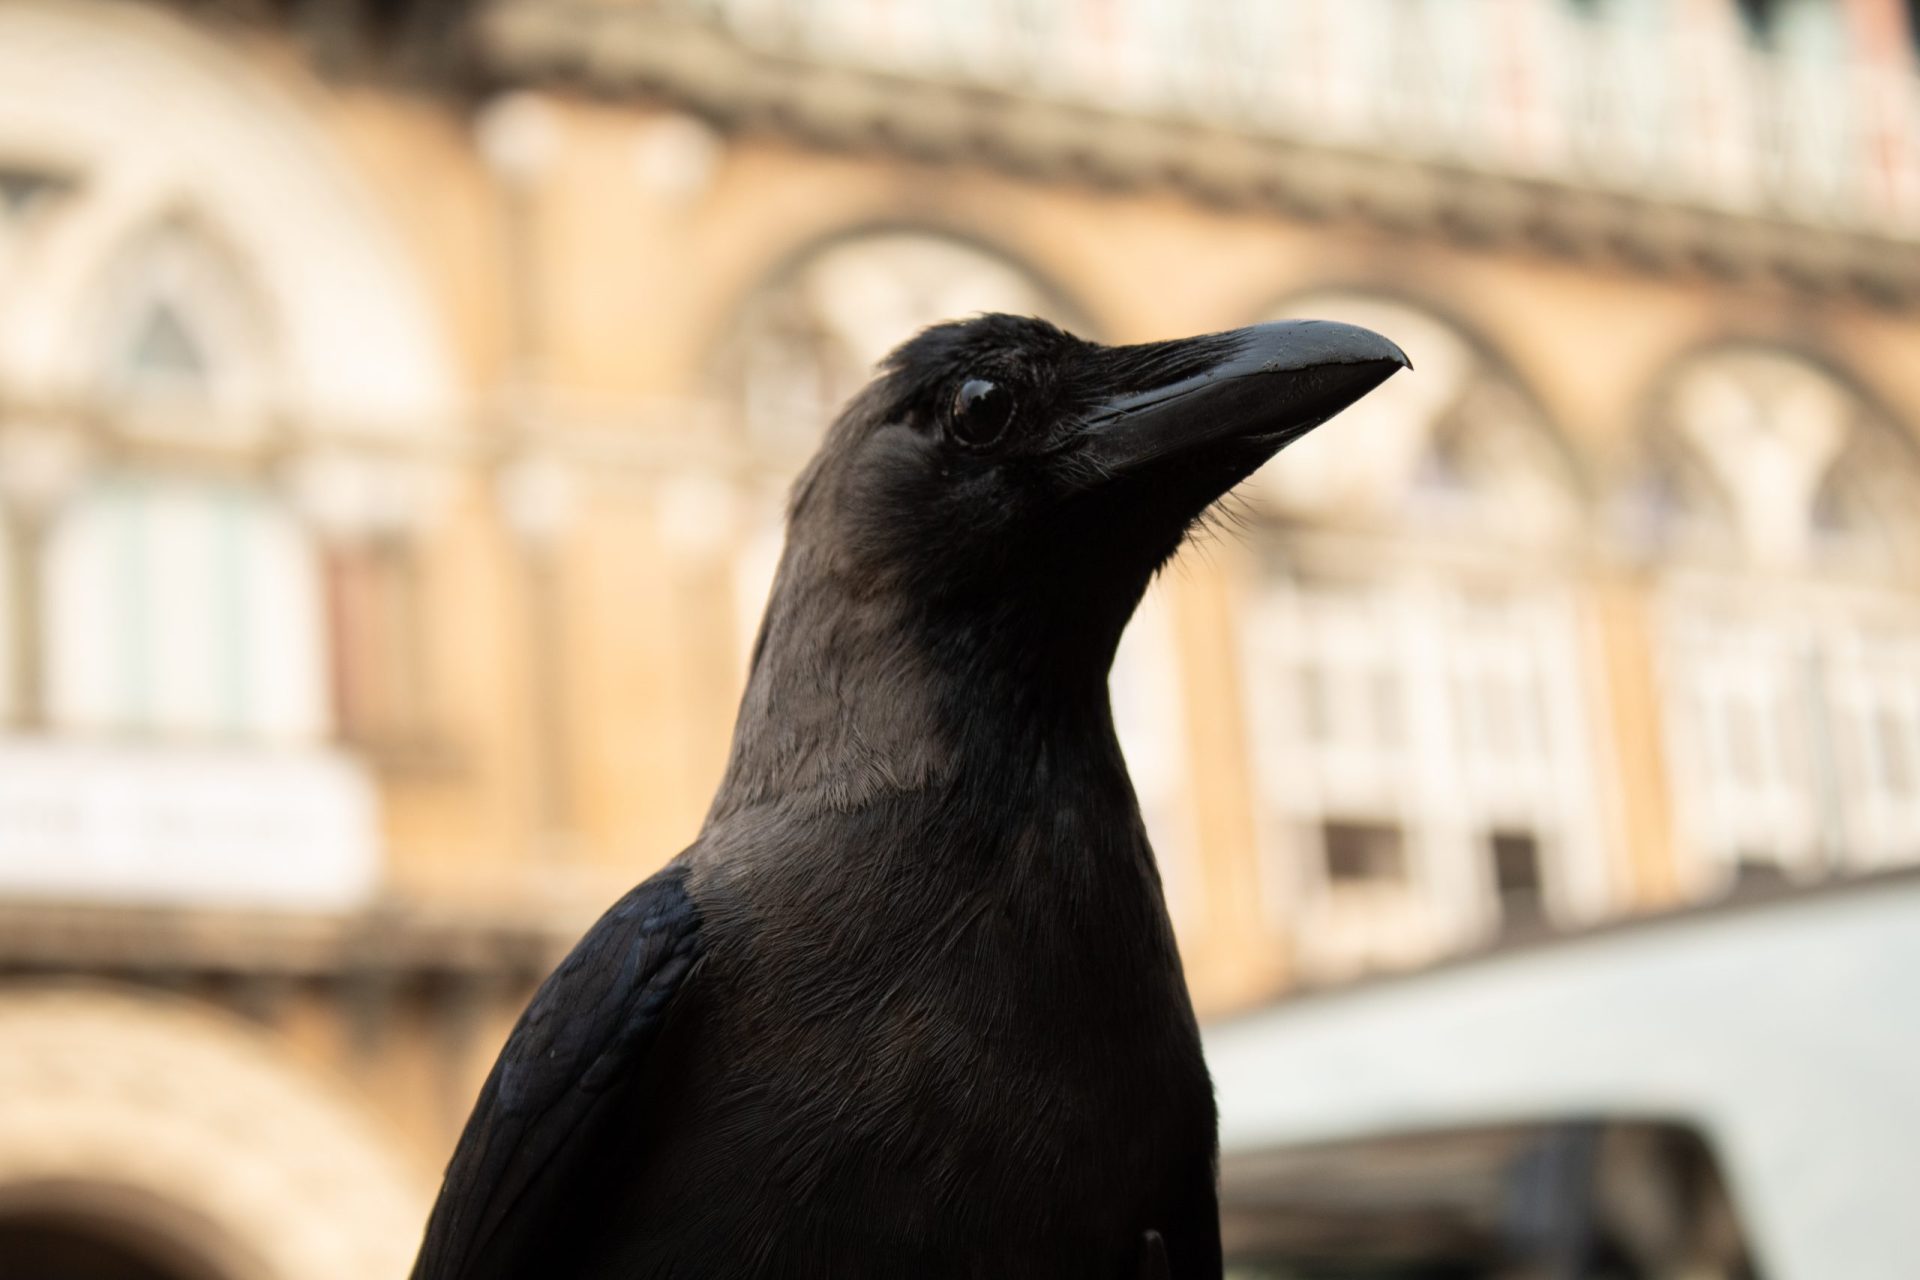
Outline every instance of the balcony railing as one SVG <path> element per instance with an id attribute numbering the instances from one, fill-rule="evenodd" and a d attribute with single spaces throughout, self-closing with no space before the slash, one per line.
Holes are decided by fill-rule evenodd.
<path id="1" fill-rule="evenodd" d="M 342 756 L 316 751 L 257 751 L 0 738 L 0 897 L 45 899 L 72 903 L 337 910 L 365 905 L 375 891 L 382 869 L 374 787 L 362 766 Z"/>
<path id="2" fill-rule="evenodd" d="M 823 65 L 943 82 L 1162 120 L 1182 120 L 1345 149 L 1380 153 L 1713 209 L 1910 238 L 1920 232 L 1920 84 L 1907 43 L 1894 35 L 1876 47 L 1854 37 L 1853 5 L 1816 6 L 1764 48 L 1751 37 L 1732 0 L 1704 5 L 1552 0 L 985 0 L 663 0 L 661 7 L 717 26 L 748 48 Z"/>

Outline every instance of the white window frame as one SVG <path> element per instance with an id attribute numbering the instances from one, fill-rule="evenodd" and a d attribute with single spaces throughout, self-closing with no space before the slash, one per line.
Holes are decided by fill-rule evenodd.
<path id="1" fill-rule="evenodd" d="M 1601 808 L 1594 731 L 1585 687 L 1596 662 L 1571 591 L 1545 582 L 1481 582 L 1426 567 L 1357 576 L 1350 598 L 1331 606 L 1287 572 L 1270 573 L 1257 585 L 1245 634 L 1244 655 L 1268 912 L 1278 927 L 1294 934 L 1308 975 L 1341 978 L 1372 967 L 1415 964 L 1492 938 L 1502 922 L 1489 842 L 1496 831 L 1525 831 L 1538 843 L 1544 909 L 1551 920 L 1570 925 L 1604 916 L 1617 897 Z M 1460 678 L 1518 664 L 1536 668 L 1538 741 L 1494 760 L 1464 744 Z M 1324 822 L 1343 819 L 1385 822 L 1401 829 L 1407 866 L 1404 882 L 1341 886 L 1330 880 L 1320 835 Z M 1305 730 L 1301 672 L 1317 662 L 1341 668 L 1348 693 L 1335 719 L 1347 729 L 1330 740 L 1314 741 Z M 1355 711 L 1358 688 L 1388 688 L 1401 729 L 1398 748 L 1374 749 L 1356 743 L 1355 729 L 1378 713 Z M 1475 624 L 1472 598 L 1501 600 L 1499 625 Z"/>
<path id="2" fill-rule="evenodd" d="M 312 743 L 331 735 L 325 595 L 318 557 L 309 533 L 271 497 L 248 487 L 134 473 L 107 477 L 76 496 L 55 522 L 42 552 L 43 646 L 46 662 L 45 707 L 50 728 L 67 733 L 209 741 Z"/>
<path id="3" fill-rule="evenodd" d="M 1920 863 L 1920 599 L 1800 582 L 1675 573 L 1663 589 L 1656 638 L 1673 804 L 1686 886 L 1697 896 L 1712 896 L 1733 887 L 1742 858 L 1772 866 L 1793 881 Z M 1886 716 L 1908 755 L 1906 787 L 1890 786 L 1879 732 Z M 1736 696 L 1759 712 L 1749 715 L 1755 742 L 1736 742 L 1728 704 Z M 1744 780 L 1742 758 L 1760 764 L 1765 776 Z"/>

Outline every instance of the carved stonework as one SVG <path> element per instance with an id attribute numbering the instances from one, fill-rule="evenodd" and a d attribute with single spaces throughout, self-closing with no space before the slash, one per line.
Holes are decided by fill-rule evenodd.
<path id="1" fill-rule="evenodd" d="M 402 1277 L 409 1264 L 428 1202 L 426 1182 L 376 1129 L 372 1116 L 336 1086 L 293 1068 L 264 1037 L 204 1006 L 101 986 L 26 986 L 0 991 L 0 1213 L 11 1203 L 82 1217 L 111 1219 L 138 1204 L 155 1207 L 136 1228 L 165 1234 L 170 1224 L 192 1224 L 192 1248 L 211 1262 L 274 1280 Z"/>

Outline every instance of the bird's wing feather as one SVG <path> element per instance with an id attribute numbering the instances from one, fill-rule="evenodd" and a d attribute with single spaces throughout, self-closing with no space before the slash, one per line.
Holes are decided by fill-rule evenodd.
<path id="1" fill-rule="evenodd" d="M 600 919 L 536 993 L 498 1058 L 453 1155 L 414 1270 L 414 1280 L 464 1280 L 486 1264 L 491 1243 L 514 1218 L 535 1181 L 579 1139 L 582 1122 L 612 1086 L 633 1074 L 664 1023 L 668 1007 L 700 954 L 700 921 L 679 866 L 670 866 L 629 892 Z"/>
<path id="2" fill-rule="evenodd" d="M 1137 1276 L 1137 1280 L 1170 1280 L 1171 1273 L 1164 1239 L 1158 1230 L 1149 1230 L 1144 1233 Z"/>

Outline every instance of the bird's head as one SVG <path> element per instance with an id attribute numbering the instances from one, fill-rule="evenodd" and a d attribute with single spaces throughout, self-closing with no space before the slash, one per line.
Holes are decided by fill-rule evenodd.
<path id="1" fill-rule="evenodd" d="M 894 352 L 837 421 L 794 491 L 786 548 L 758 641 L 717 816 L 777 796 L 810 796 L 831 808 L 855 809 L 877 793 L 910 791 L 985 754 L 1016 770 L 1027 756 L 1009 744 L 1062 730 L 1110 734 L 1105 679 L 1121 633 L 1152 576 L 1211 505 L 1287 444 L 1343 409 L 1409 362 L 1394 343 L 1361 328 L 1326 322 L 1281 322 L 1177 341 L 1128 346 L 1088 343 L 1040 320 L 993 315 L 927 329 Z"/>
<path id="2" fill-rule="evenodd" d="M 892 353 L 871 385 L 846 408 L 795 491 L 786 572 L 798 578 L 883 593 L 922 609 L 942 629 L 990 627 L 1027 652 L 1064 647 L 1079 661 L 1096 659 L 1100 673 L 1146 584 L 1209 506 L 1289 443 L 1330 418 L 1409 363 L 1397 345 L 1363 328 L 1322 321 L 1279 322 L 1175 341 L 1116 347 L 1085 341 L 1038 319 L 987 315 L 928 328 Z"/>

